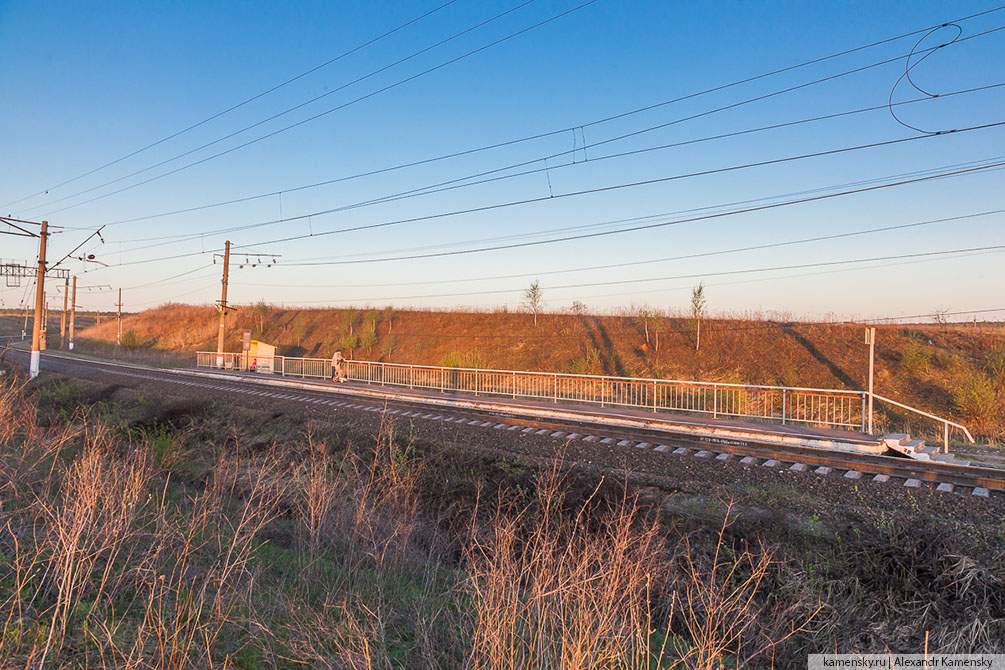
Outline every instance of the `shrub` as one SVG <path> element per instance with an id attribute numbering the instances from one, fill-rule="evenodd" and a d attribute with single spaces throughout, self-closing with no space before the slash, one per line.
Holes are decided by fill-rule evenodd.
<path id="1" fill-rule="evenodd" d="M 378 338 L 374 331 L 366 330 L 357 338 L 361 348 L 369 349 L 370 348 L 377 343 Z"/>
<path id="2" fill-rule="evenodd" d="M 990 379 L 984 373 L 974 373 L 965 378 L 953 391 L 953 401 L 957 409 L 964 418 L 979 425 L 984 425 L 995 415 L 998 403 L 995 391 Z"/>
<path id="3" fill-rule="evenodd" d="M 602 374 L 602 369 L 599 351 L 594 346 L 587 346 L 583 352 L 568 365 L 568 372 L 572 374 Z"/>
<path id="4" fill-rule="evenodd" d="M 477 354 L 469 352 L 451 352 L 443 357 L 441 361 L 441 366 L 445 367 L 468 368 L 485 368 L 486 365 L 483 359 Z"/>
<path id="5" fill-rule="evenodd" d="M 359 337 L 352 335 L 348 335 L 341 339 L 339 343 L 339 348 L 344 351 L 351 350 L 356 348 L 360 346 L 360 341 Z"/>
<path id="6" fill-rule="evenodd" d="M 126 348 L 131 349 L 136 349 L 142 347 L 143 343 L 142 339 L 134 330 L 130 329 L 124 333 L 121 338 L 121 345 Z"/>
<path id="7" fill-rule="evenodd" d="M 930 352 L 919 342 L 913 338 L 909 338 L 906 343 L 902 351 L 901 356 L 900 365 L 907 373 L 915 375 L 921 374 L 928 371 L 931 357 Z"/>
<path id="8" fill-rule="evenodd" d="M 986 362 L 986 370 L 995 389 L 1001 391 L 1005 386 L 1005 348 L 996 351 L 989 355 Z"/>

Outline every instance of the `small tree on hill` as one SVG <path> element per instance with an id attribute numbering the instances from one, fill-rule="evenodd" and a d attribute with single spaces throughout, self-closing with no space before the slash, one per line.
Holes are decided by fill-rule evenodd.
<path id="1" fill-rule="evenodd" d="M 695 326 L 696 336 L 695 344 L 697 352 L 700 347 L 700 325 L 706 309 L 706 297 L 704 293 L 703 281 L 692 289 L 691 304 L 691 314 L 693 322 Z"/>
<path id="2" fill-rule="evenodd" d="M 534 321 L 535 328 L 537 324 L 537 317 L 543 305 L 543 293 L 538 280 L 534 280 L 524 292 L 524 304 L 533 315 Z"/>
<path id="3" fill-rule="evenodd" d="M 652 317 L 653 321 L 652 329 L 654 334 L 655 348 L 655 352 L 658 353 L 660 346 L 660 334 L 665 331 L 667 327 L 666 316 L 659 310 L 654 310 Z"/>
<path id="4" fill-rule="evenodd" d="M 653 310 L 647 307 L 642 307 L 637 310 L 636 322 L 643 327 L 644 331 L 645 339 L 647 346 L 650 342 L 650 329 L 649 331 L 650 321 L 654 315 Z"/>
<path id="5" fill-rule="evenodd" d="M 584 316 L 587 312 L 587 306 L 582 302 L 578 300 L 574 300 L 572 304 L 570 309 L 572 313 L 579 316 Z"/>
<path id="6" fill-rule="evenodd" d="M 344 312 L 342 316 L 343 326 L 346 330 L 348 335 L 351 336 L 354 334 L 354 327 L 358 324 L 360 317 L 360 313 L 355 309 L 350 308 Z"/>
<path id="7" fill-rule="evenodd" d="M 259 336 L 264 335 L 264 321 L 266 317 L 268 317 L 272 310 L 272 307 L 263 300 L 261 300 L 254 305 L 253 312 L 254 317 L 258 320 L 258 332 Z"/>

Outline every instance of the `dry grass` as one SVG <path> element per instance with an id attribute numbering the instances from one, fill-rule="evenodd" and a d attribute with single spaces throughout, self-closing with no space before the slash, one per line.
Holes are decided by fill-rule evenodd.
<path id="1" fill-rule="evenodd" d="M 199 429 L 177 433 L 192 444 L 157 446 L 171 457 L 157 458 L 149 437 L 119 430 L 93 409 L 59 416 L 35 407 L 33 390 L 8 377 L 0 387 L 0 667 L 191 668 L 215 667 L 338 668 L 686 668 L 789 667 L 807 650 L 838 643 L 875 649 L 882 642 L 907 650 L 915 630 L 932 629 L 934 649 L 997 649 L 1005 608 L 1001 567 L 919 532 L 897 533 L 841 546 L 826 565 L 848 565 L 840 575 L 811 575 L 776 545 L 766 545 L 737 525 L 728 502 L 722 524 L 673 528 L 636 503 L 625 487 L 579 477 L 560 461 L 470 502 L 461 523 L 438 524 L 430 516 L 429 463 L 402 429 L 385 420 L 371 432 L 334 434 L 308 427 L 304 435 L 249 447 L 236 428 L 204 445 L 204 468 L 188 463 Z M 904 611 L 918 624 L 902 631 Z M 863 636 L 846 640 L 849 625 Z"/>

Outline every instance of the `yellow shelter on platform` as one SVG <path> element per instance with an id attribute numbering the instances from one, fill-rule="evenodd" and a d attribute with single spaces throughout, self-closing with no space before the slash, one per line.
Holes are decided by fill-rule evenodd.
<path id="1" fill-rule="evenodd" d="M 274 372 L 275 368 L 276 346 L 257 340 L 251 340 L 250 345 L 250 350 L 246 352 L 247 358 L 247 369 L 259 372 Z"/>

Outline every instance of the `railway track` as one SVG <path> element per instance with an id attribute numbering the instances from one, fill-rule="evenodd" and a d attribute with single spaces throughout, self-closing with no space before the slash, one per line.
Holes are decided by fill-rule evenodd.
<path id="1" fill-rule="evenodd" d="M 857 480 L 867 480 L 919 489 L 926 487 L 942 493 L 980 497 L 1005 494 L 1005 470 L 913 460 L 900 457 L 833 451 L 755 439 L 734 440 L 674 433 L 651 428 L 616 426 L 604 422 L 602 416 L 592 415 L 577 419 L 528 416 L 517 407 L 505 408 L 494 402 L 482 402 L 467 397 L 462 406 L 450 406 L 450 399 L 411 398 L 342 386 L 334 388 L 309 384 L 286 384 L 186 370 L 169 371 L 133 365 L 83 359 L 48 352 L 42 359 L 42 369 L 77 376 L 96 370 L 141 380 L 222 391 L 326 407 L 388 414 L 393 417 L 418 421 L 442 422 L 520 434 L 530 434 L 568 442 L 579 440 L 632 449 L 646 449 L 662 453 L 668 458 L 702 458 L 725 461 L 736 461 L 748 466 L 768 467 Z M 27 365 L 27 352 L 11 349 L 7 359 L 19 365 Z"/>

